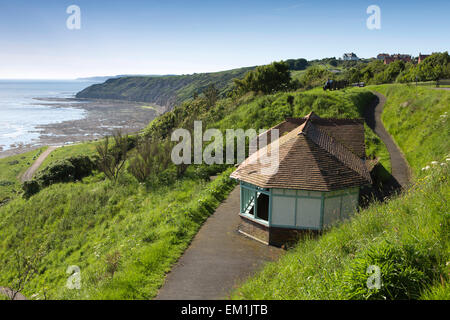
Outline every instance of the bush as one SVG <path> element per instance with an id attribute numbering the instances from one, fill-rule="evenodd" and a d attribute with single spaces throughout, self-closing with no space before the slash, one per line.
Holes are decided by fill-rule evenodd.
<path id="1" fill-rule="evenodd" d="M 42 171 L 38 173 L 34 180 L 38 181 L 41 186 L 45 187 L 55 183 L 64 182 L 69 182 L 73 181 L 80 180 L 84 177 L 90 175 L 93 170 L 95 166 L 92 160 L 87 156 L 76 156 L 74 157 L 70 157 L 62 160 L 58 160 L 51 164 Z"/>
<path id="2" fill-rule="evenodd" d="M 97 155 L 97 166 L 100 171 L 104 173 L 107 178 L 115 182 L 116 182 L 127 160 L 127 154 L 129 149 L 130 143 L 128 135 L 123 135 L 120 131 L 116 131 L 113 135 L 114 144 L 110 146 L 110 137 L 106 136 L 101 144 L 96 145 Z"/>
<path id="3" fill-rule="evenodd" d="M 349 299 L 374 299 L 380 300 L 419 299 L 422 290 L 431 283 L 433 268 L 436 263 L 434 256 L 425 250 L 421 250 L 416 246 L 411 245 L 395 246 L 389 243 L 385 242 L 366 251 L 362 257 L 355 260 L 352 266 L 346 275 L 345 286 Z M 368 271 L 368 266 L 376 266 L 380 268 L 381 284 L 380 288 L 369 289 L 367 284 L 368 278 L 372 275 Z"/>
<path id="4" fill-rule="evenodd" d="M 300 59 L 292 59 L 286 60 L 286 62 L 289 66 L 289 69 L 292 70 L 303 70 L 307 68 L 309 64 L 307 60 L 302 58 Z"/>
<path id="5" fill-rule="evenodd" d="M 258 67 L 255 70 L 248 72 L 242 80 L 238 79 L 234 80 L 238 92 L 243 93 L 252 92 L 261 92 L 265 94 L 270 94 L 279 91 L 291 89 L 292 84 L 289 65 L 282 61 L 280 62 L 273 62 L 272 64 Z"/>
<path id="6" fill-rule="evenodd" d="M 333 77 L 332 73 L 326 69 L 318 66 L 314 66 L 309 68 L 308 68 L 306 72 L 301 76 L 300 81 L 302 87 L 308 89 L 310 89 L 314 87 L 322 85 L 329 79 Z"/>
<path id="7" fill-rule="evenodd" d="M 169 142 L 161 142 L 155 139 L 150 139 L 142 138 L 137 145 L 134 155 L 130 158 L 128 170 L 139 182 L 145 182 L 149 177 L 154 176 L 168 168 L 170 164 L 171 146 Z"/>
<path id="8" fill-rule="evenodd" d="M 25 197 L 29 197 L 38 192 L 44 187 L 50 186 L 55 183 L 67 182 L 71 182 L 79 180 L 91 174 L 95 167 L 94 162 L 87 156 L 80 155 L 56 161 L 48 166 L 37 174 L 32 180 L 23 183 L 22 188 Z"/>
<path id="9" fill-rule="evenodd" d="M 33 180 L 29 181 L 25 181 L 22 186 L 22 190 L 24 191 L 24 197 L 28 198 L 35 194 L 39 192 L 41 188 L 40 184 L 36 180 Z"/>

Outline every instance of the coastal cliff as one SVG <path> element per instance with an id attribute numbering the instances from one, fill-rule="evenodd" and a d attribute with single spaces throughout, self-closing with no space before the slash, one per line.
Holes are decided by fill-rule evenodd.
<path id="1" fill-rule="evenodd" d="M 234 78 L 242 78 L 248 71 L 253 69 L 253 67 L 247 67 L 238 69 L 212 73 L 203 73 L 188 75 L 181 75 L 161 76 L 157 77 L 151 76 L 136 76 L 116 78 L 110 79 L 103 83 L 90 86 L 77 94 L 76 98 L 125 100 L 132 101 L 146 102 L 162 106 L 169 110 L 177 104 L 193 97 L 195 93 L 200 93 L 211 84 L 214 84 L 223 98 L 231 89 Z"/>

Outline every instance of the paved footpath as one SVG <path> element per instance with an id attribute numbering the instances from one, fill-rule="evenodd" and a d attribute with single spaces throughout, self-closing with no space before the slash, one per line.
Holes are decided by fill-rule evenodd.
<path id="1" fill-rule="evenodd" d="M 185 252 L 171 272 L 167 275 L 165 283 L 160 290 L 156 300 L 184 300 L 188 299 L 201 300 L 223 299 L 228 297 L 229 293 L 245 279 L 259 270 L 265 262 L 275 260 L 282 254 L 283 250 L 263 244 L 245 237 L 236 231 L 240 222 L 239 214 L 239 185 L 230 194 L 228 198 L 219 206 L 214 214 L 208 218 L 195 237 L 189 248 Z"/>
<path id="2" fill-rule="evenodd" d="M 188 299 L 197 300 L 226 298 L 233 288 L 260 269 L 265 262 L 275 260 L 282 254 L 282 250 L 271 246 L 267 246 L 243 236 L 236 231 L 240 222 L 239 213 L 239 187 L 236 187 L 225 201 L 218 207 L 216 211 L 205 223 L 195 237 L 190 246 L 181 257 L 177 264 L 167 276 L 165 283 L 160 290 L 156 298 L 160 300 L 183 300 Z M 409 181 L 409 167 L 398 147 L 385 129 L 381 121 L 381 115 L 386 99 L 383 95 L 375 92 L 377 99 L 371 106 L 366 109 L 366 122 L 383 141 L 386 145 L 391 157 L 392 174 L 395 180 L 394 182 L 406 187 Z"/>
<path id="3" fill-rule="evenodd" d="M 373 92 L 377 97 L 373 104 L 365 110 L 365 120 L 367 124 L 381 139 L 385 144 L 390 155 L 392 174 L 393 177 L 402 188 L 406 188 L 408 186 L 410 179 L 410 169 L 408 164 L 399 148 L 385 128 L 382 122 L 381 117 L 384 105 L 386 102 L 386 97 L 378 92 Z"/>

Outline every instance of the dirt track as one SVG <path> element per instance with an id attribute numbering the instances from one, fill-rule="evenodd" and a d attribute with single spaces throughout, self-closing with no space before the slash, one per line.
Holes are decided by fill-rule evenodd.
<path id="1" fill-rule="evenodd" d="M 23 182 L 31 180 L 33 176 L 42 164 L 45 159 L 49 156 L 51 152 L 58 148 L 57 146 L 49 146 L 47 150 L 41 154 L 38 158 L 26 172 L 22 175 L 21 180 Z"/>

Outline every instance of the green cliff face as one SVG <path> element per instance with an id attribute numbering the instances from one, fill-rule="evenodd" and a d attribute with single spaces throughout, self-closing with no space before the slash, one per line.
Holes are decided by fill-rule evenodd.
<path id="1" fill-rule="evenodd" d="M 212 83 L 219 91 L 220 96 L 225 96 L 227 92 L 231 90 L 232 83 L 234 78 L 241 78 L 253 67 L 249 67 L 214 73 L 206 73 L 187 75 L 171 76 L 153 77 L 141 76 L 125 77 L 114 79 L 110 79 L 103 83 L 90 86 L 77 94 L 76 98 L 102 99 L 125 100 L 153 103 L 170 109 L 177 104 L 193 97 L 195 93 L 200 93 Z"/>

